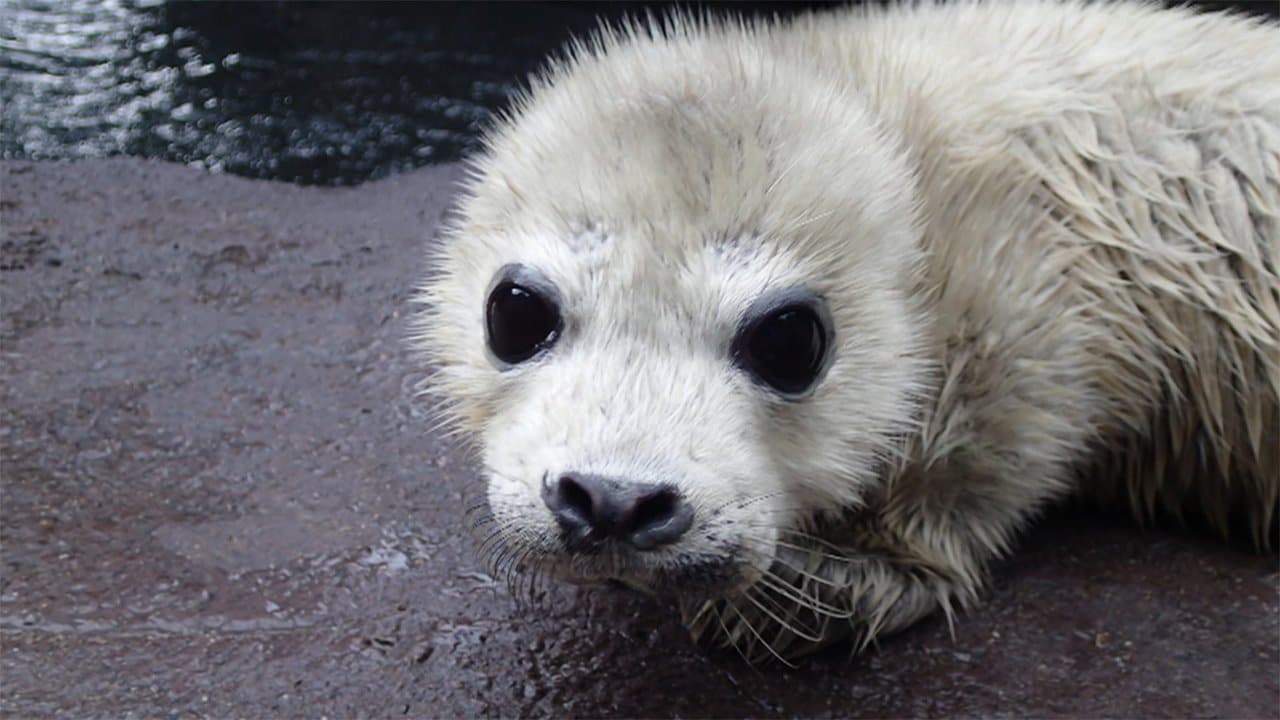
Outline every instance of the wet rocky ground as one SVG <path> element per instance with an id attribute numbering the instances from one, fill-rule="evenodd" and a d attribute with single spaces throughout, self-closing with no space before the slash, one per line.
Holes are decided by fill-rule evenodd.
<path id="1" fill-rule="evenodd" d="M 0 164 L 0 492 L 0 712 L 4 717 L 779 716 L 950 716 L 1275 717 L 1280 714 L 1280 581 L 1275 554 L 1258 555 L 1191 532 L 1139 529 L 1126 520 L 1060 510 L 1028 534 L 1016 556 L 999 568 L 987 600 L 955 622 L 929 621 L 852 660 L 837 651 L 789 667 L 749 668 L 731 654 L 708 654 L 691 645 L 667 609 L 630 596 L 553 586 L 532 603 L 518 604 L 477 565 L 460 515 L 474 482 L 464 453 L 431 431 L 426 406 L 411 393 L 423 369 L 402 345 L 411 292 L 458 171 L 434 167 L 349 189 L 309 188 L 209 174 L 186 167 L 133 160 Z"/>

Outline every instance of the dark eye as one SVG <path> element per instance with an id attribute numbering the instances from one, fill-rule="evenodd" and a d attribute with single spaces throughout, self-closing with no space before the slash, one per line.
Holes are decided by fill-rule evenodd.
<path id="1" fill-rule="evenodd" d="M 554 342 L 559 333 L 561 322 L 560 315 L 552 300 L 536 289 L 509 281 L 502 281 L 494 288 L 487 301 L 486 310 L 487 341 L 492 352 L 501 361 L 510 364 L 523 362 Z"/>
<path id="2" fill-rule="evenodd" d="M 815 309 L 807 305 L 789 305 L 773 311 L 748 325 L 735 342 L 735 355 L 738 363 L 769 386 L 784 394 L 798 394 L 808 389 L 822 371 L 827 352 L 828 336 L 823 320 Z"/>

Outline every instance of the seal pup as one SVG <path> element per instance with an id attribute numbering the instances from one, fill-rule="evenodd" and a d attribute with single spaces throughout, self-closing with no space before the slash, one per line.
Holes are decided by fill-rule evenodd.
<path id="1" fill-rule="evenodd" d="M 693 633 L 739 650 L 748 660 L 789 659 L 850 636 L 856 647 L 938 610 L 950 614 L 977 599 L 991 564 L 1045 504 L 1075 492 L 1131 505 L 1139 515 L 1197 513 L 1224 530 L 1232 523 L 1263 545 L 1274 535 L 1280 487 L 1280 29 L 1260 20 L 1127 3 L 1031 2 L 927 4 L 812 14 L 779 23 L 676 17 L 601 31 L 552 63 L 487 135 L 422 293 L 415 342 L 436 369 L 430 383 L 451 425 L 473 441 L 486 490 L 476 520 L 482 552 L 501 576 L 619 583 L 677 600 Z"/>

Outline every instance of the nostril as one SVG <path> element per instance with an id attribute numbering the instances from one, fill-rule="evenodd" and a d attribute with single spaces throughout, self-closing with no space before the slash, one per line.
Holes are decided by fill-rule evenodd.
<path id="1" fill-rule="evenodd" d="M 631 527 L 633 531 L 640 531 L 665 524 L 670 521 L 675 512 L 678 501 L 676 493 L 670 489 L 664 488 L 642 498 L 637 501 L 631 520 Z"/>
<path id="2" fill-rule="evenodd" d="M 611 502 L 607 488 L 600 478 L 587 474 L 566 473 L 553 482 L 543 483 L 543 500 L 563 532 L 565 541 L 573 551 L 591 551 L 608 536 L 612 519 Z"/>
<path id="3" fill-rule="evenodd" d="M 561 508 L 575 513 L 586 524 L 591 524 L 593 520 L 593 501 L 592 494 L 579 482 L 571 475 L 565 475 L 558 480 L 558 492 Z"/>
<path id="4" fill-rule="evenodd" d="M 675 542 L 688 530 L 692 523 L 693 512 L 691 507 L 675 489 L 666 486 L 646 489 L 635 500 L 627 525 L 626 540 L 637 549 L 648 550 Z"/>

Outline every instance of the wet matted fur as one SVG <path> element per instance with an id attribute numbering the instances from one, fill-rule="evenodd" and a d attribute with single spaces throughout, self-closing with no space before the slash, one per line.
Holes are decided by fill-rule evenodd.
<path id="1" fill-rule="evenodd" d="M 425 290 L 416 344 L 438 369 L 431 381 L 451 425 L 475 442 L 486 491 L 477 519 L 483 551 L 499 571 L 590 582 L 611 579 L 678 599 L 694 632 L 757 659 L 792 657 L 847 637 L 862 643 L 933 612 L 970 604 L 982 589 L 988 565 L 1045 503 L 1077 491 L 1130 505 L 1141 515 L 1198 513 L 1224 530 L 1235 519 L 1262 545 L 1275 533 L 1280 477 L 1280 28 L 1260 21 L 1140 5 L 1030 2 L 930 5 L 806 15 L 787 22 L 739 23 L 678 18 L 604 31 L 551 66 L 486 139 Z M 694 508 L 694 525 L 678 544 L 649 553 L 614 546 L 589 556 L 568 552 L 538 491 L 545 478 L 572 471 L 676 486 Z M 804 398 L 781 398 L 745 377 L 729 358 L 733 335 L 753 301 L 796 286 L 824 299 L 835 327 L 830 369 Z M 565 326 L 555 345 L 528 363 L 500 368 L 485 351 L 484 303 L 497 272 L 513 264 L 534 268 L 556 289 Z"/>

